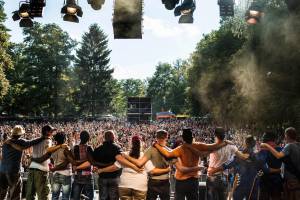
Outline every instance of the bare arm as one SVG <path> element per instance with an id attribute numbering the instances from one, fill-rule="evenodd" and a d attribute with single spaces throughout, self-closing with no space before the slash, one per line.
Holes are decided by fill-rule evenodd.
<path id="1" fill-rule="evenodd" d="M 149 159 L 144 155 L 142 158 L 138 159 L 136 159 L 126 154 L 123 154 L 124 157 L 129 161 L 139 167 L 140 167 L 144 166 Z"/>
<path id="2" fill-rule="evenodd" d="M 235 154 L 237 157 L 243 160 L 247 160 L 248 159 L 250 155 L 248 154 L 242 153 L 241 151 L 237 151 Z"/>
<path id="3" fill-rule="evenodd" d="M 175 154 L 175 151 L 177 148 L 171 151 L 169 151 L 164 148 L 158 144 L 156 144 L 158 143 L 154 144 L 155 148 L 164 156 L 168 158 L 174 158 L 179 157 L 179 154 L 178 156 L 176 152 Z"/>
<path id="4" fill-rule="evenodd" d="M 90 167 L 91 165 L 92 164 L 88 161 L 85 162 L 80 165 L 76 167 L 76 170 L 82 170 Z"/>
<path id="5" fill-rule="evenodd" d="M 192 145 L 192 147 L 193 147 L 200 151 L 214 151 L 219 149 L 227 145 L 225 142 L 220 142 L 222 143 L 205 144 L 207 143 L 200 143 L 186 144 L 188 145 Z"/>
<path id="6" fill-rule="evenodd" d="M 263 148 L 265 148 L 269 150 L 277 159 L 280 159 L 286 156 L 285 155 L 283 152 L 279 152 L 271 146 L 270 145 L 266 143 L 262 143 L 261 146 Z"/>
<path id="7" fill-rule="evenodd" d="M 167 168 L 155 168 L 149 172 L 151 175 L 160 175 L 169 173 L 171 170 L 171 168 L 169 167 Z"/>
<path id="8" fill-rule="evenodd" d="M 11 146 L 15 149 L 19 151 L 23 151 L 24 150 L 28 148 L 20 145 L 18 145 L 14 143 L 10 141 L 12 140 L 8 140 L 3 143 L 5 143 Z"/>
<path id="9" fill-rule="evenodd" d="M 67 161 L 66 161 L 62 163 L 61 164 L 54 167 L 50 169 L 52 172 L 66 169 L 68 164 L 70 163 Z"/>
<path id="10" fill-rule="evenodd" d="M 31 161 L 38 162 L 36 163 L 41 163 L 45 161 L 51 157 L 51 153 L 47 153 L 42 156 L 38 158 L 31 158 Z"/>
<path id="11" fill-rule="evenodd" d="M 121 164 L 134 170 L 139 173 L 143 171 L 144 170 L 142 170 L 134 164 L 129 161 L 126 159 L 120 154 L 119 154 L 117 155 L 116 155 L 115 159 Z"/>
<path id="12" fill-rule="evenodd" d="M 105 172 L 114 172 L 120 169 L 114 164 L 112 165 L 111 165 L 107 167 L 103 168 L 99 168 L 97 171 L 97 173 L 100 173 L 98 174 Z"/>
<path id="13" fill-rule="evenodd" d="M 200 151 L 197 149 L 192 146 L 194 145 L 190 145 L 185 143 L 184 145 L 183 143 L 183 147 L 185 147 L 189 149 L 193 154 L 198 156 L 201 157 L 206 157 L 213 151 Z"/>
<path id="14" fill-rule="evenodd" d="M 178 170 L 183 173 L 188 173 L 197 171 L 201 170 L 201 167 L 200 166 L 188 167 L 183 166 L 181 160 L 179 159 L 175 164 L 177 170 Z"/>

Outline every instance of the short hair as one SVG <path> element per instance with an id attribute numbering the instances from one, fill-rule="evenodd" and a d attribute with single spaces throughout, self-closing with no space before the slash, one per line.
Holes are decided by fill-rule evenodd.
<path id="1" fill-rule="evenodd" d="M 113 130 L 109 130 L 104 133 L 104 137 L 105 141 L 114 141 L 114 131 Z"/>
<path id="2" fill-rule="evenodd" d="M 90 135 L 89 135 L 88 131 L 85 130 L 81 132 L 80 135 L 80 139 L 82 144 L 86 144 L 89 140 L 90 139 Z"/>
<path id="3" fill-rule="evenodd" d="M 192 129 L 190 128 L 184 128 L 182 133 L 182 137 L 183 141 L 189 144 L 191 144 L 193 141 L 193 136 Z"/>
<path id="4" fill-rule="evenodd" d="M 65 142 L 66 138 L 66 134 L 63 132 L 59 132 L 57 133 L 53 136 L 54 140 L 58 143 L 56 144 L 63 144 Z"/>
<path id="5" fill-rule="evenodd" d="M 216 127 L 218 128 L 215 128 L 214 134 L 216 135 L 214 136 L 221 140 L 223 141 L 225 138 L 225 132 L 224 128 L 220 127 Z"/>
<path id="6" fill-rule="evenodd" d="M 162 130 L 161 128 L 161 130 L 157 130 L 156 133 L 156 138 L 159 139 L 166 139 L 168 135 L 168 132 L 166 130 Z"/>
<path id="7" fill-rule="evenodd" d="M 251 135 L 247 135 L 246 139 L 245 140 L 246 146 L 249 148 L 254 148 L 256 144 L 256 142 L 255 137 Z"/>
<path id="8" fill-rule="evenodd" d="M 270 129 L 266 130 L 267 131 L 263 134 L 262 138 L 262 140 L 265 144 L 265 142 L 274 141 L 276 140 L 276 136 L 274 132 L 271 130 Z"/>
<path id="9" fill-rule="evenodd" d="M 285 130 L 285 134 L 289 139 L 293 140 L 297 140 L 297 132 L 295 128 L 294 127 L 290 127 L 286 129 Z"/>

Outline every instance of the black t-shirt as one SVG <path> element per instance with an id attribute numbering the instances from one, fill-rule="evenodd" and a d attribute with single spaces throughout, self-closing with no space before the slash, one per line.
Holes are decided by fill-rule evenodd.
<path id="1" fill-rule="evenodd" d="M 115 143 L 106 141 L 105 142 L 94 150 L 93 157 L 95 161 L 106 164 L 113 163 L 116 161 L 115 157 L 120 154 L 121 154 L 122 151 L 120 146 Z M 101 178 L 115 178 L 120 176 L 121 174 L 121 169 L 114 172 L 106 173 L 102 173 L 98 176 Z"/>

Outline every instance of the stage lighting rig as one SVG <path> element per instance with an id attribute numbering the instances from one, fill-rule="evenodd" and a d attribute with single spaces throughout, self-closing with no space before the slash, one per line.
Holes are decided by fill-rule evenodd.
<path id="1" fill-rule="evenodd" d="M 95 10 L 99 10 L 103 7 L 102 6 L 105 2 L 105 0 L 88 0 L 88 4 L 90 4 L 93 9 Z"/>
<path id="2" fill-rule="evenodd" d="M 142 26 L 143 4 L 143 0 L 115 0 L 113 18 L 113 24 L 114 38 L 117 39 L 141 39 L 142 37 Z"/>
<path id="3" fill-rule="evenodd" d="M 31 7 L 29 2 L 21 2 L 20 1 L 19 10 L 13 12 L 13 16 L 12 17 L 14 21 L 20 20 L 19 24 L 21 28 L 22 27 L 32 27 L 33 25 L 33 21 L 32 23 L 33 16 L 31 14 Z"/>
<path id="4" fill-rule="evenodd" d="M 218 4 L 220 9 L 220 16 L 223 17 L 227 17 L 234 16 L 234 0 L 218 0 Z"/>
<path id="5" fill-rule="evenodd" d="M 43 9 L 46 5 L 46 0 L 30 0 L 30 4 L 31 14 L 32 17 L 42 17 L 43 13 Z"/>
<path id="6" fill-rule="evenodd" d="M 174 13 L 175 16 L 180 16 L 179 21 L 179 23 L 193 23 L 193 13 L 196 8 L 196 5 L 194 0 L 184 0 L 183 3 L 175 8 Z"/>
<path id="7" fill-rule="evenodd" d="M 255 1 L 253 1 L 250 6 L 248 10 L 246 12 L 245 18 L 247 23 L 250 25 L 254 25 L 258 23 L 264 15 L 263 8 L 262 4 L 259 3 Z"/>
<path id="8" fill-rule="evenodd" d="M 168 10 L 173 10 L 179 2 L 179 0 L 162 0 L 162 3 L 166 6 L 164 7 Z"/>
<path id="9" fill-rule="evenodd" d="M 72 22 L 79 23 L 79 21 L 78 17 L 82 17 L 83 13 L 81 8 L 82 7 L 78 6 L 78 1 L 77 4 L 75 0 L 66 0 L 64 3 L 64 5 L 61 10 L 61 14 L 64 14 L 63 20 L 66 21 Z"/>

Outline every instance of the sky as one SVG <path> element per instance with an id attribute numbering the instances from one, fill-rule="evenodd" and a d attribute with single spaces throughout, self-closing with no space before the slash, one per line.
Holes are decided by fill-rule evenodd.
<path id="1" fill-rule="evenodd" d="M 83 11 L 83 16 L 78 24 L 63 21 L 60 10 L 63 5 L 63 0 L 48 0 L 44 9 L 43 18 L 35 18 L 35 21 L 42 23 L 57 23 L 65 31 L 69 33 L 70 37 L 80 42 L 82 34 L 88 31 L 89 26 L 94 23 L 98 24 L 108 36 L 109 42 L 109 47 L 112 51 L 110 64 L 114 71 L 113 77 L 119 79 L 135 78 L 144 79 L 152 76 L 158 63 L 163 62 L 173 63 L 177 59 L 187 59 L 194 50 L 197 44 L 204 35 L 219 27 L 219 8 L 217 4 L 217 0 L 197 0 L 196 5 L 197 7 L 194 13 L 194 23 L 191 25 L 178 24 L 178 17 L 174 17 L 174 12 L 166 9 L 160 0 L 144 0 L 143 33 L 143 39 L 119 40 L 113 38 L 112 16 L 113 16 L 113 0 L 106 0 L 104 6 L 98 11 L 93 10 L 87 2 L 87 0 L 79 0 L 79 6 L 81 6 Z M 19 1 L 15 0 L 5 0 L 5 11 L 7 15 L 7 19 L 5 25 L 10 29 L 11 41 L 16 42 L 23 42 L 22 30 L 19 26 L 19 23 L 12 20 L 12 12 L 18 9 Z"/>

